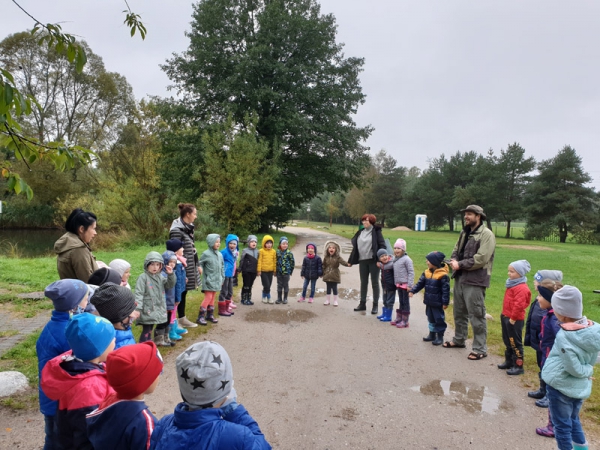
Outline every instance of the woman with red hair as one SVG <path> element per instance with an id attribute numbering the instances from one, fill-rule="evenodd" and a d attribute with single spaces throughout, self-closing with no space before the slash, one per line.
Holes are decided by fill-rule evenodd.
<path id="1" fill-rule="evenodd" d="M 353 311 L 366 311 L 366 301 L 369 276 L 371 277 L 371 281 L 373 293 L 373 303 L 371 314 L 378 314 L 378 303 L 380 292 L 379 280 L 380 270 L 377 264 L 377 252 L 381 249 L 386 249 L 386 245 L 382 233 L 381 227 L 375 226 L 376 218 L 373 214 L 364 214 L 361 219 L 364 228 L 358 231 L 351 240 L 353 249 L 347 262 L 353 265 L 358 264 L 361 284 L 360 301 L 358 307 Z"/>

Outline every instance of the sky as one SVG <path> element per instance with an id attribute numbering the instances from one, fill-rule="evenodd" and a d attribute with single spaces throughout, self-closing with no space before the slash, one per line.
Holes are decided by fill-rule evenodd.
<path id="1" fill-rule="evenodd" d="M 573 147 L 582 159 L 584 169 L 593 178 L 592 185 L 600 191 L 600 3 L 596 0 L 527 0 L 466 1 L 462 0 L 320 0 L 321 13 L 334 15 L 338 26 L 337 43 L 344 43 L 344 56 L 365 58 L 361 81 L 366 100 L 354 118 L 359 126 L 372 125 L 375 130 L 366 143 L 373 154 L 384 148 L 401 166 L 427 168 L 431 159 L 460 151 L 497 152 L 516 142 L 538 161 L 551 158 L 566 145 Z M 17 0 L 20 5 L 42 23 L 61 23 L 63 30 L 86 40 L 94 52 L 103 58 L 107 70 L 125 75 L 138 100 L 148 95 L 169 96 L 169 80 L 160 67 L 172 54 L 184 51 L 190 42 L 185 35 L 191 21 L 192 3 L 187 1 L 128 0 L 131 9 L 140 15 L 148 30 L 147 40 L 129 37 L 129 31 L 123 23 L 124 0 Z M 4 0 L 0 21 L 0 38 L 32 27 L 32 21 L 11 0 Z"/>

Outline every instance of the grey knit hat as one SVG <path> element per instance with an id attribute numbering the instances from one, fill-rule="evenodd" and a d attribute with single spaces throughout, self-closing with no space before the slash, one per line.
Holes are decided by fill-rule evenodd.
<path id="1" fill-rule="evenodd" d="M 557 270 L 539 270 L 535 275 L 533 279 L 539 283 L 546 279 L 550 279 L 550 280 L 558 282 L 562 282 L 563 277 L 563 273 L 561 271 Z"/>
<path id="2" fill-rule="evenodd" d="M 205 408 L 211 408 L 229 395 L 233 387 L 233 376 L 230 358 L 225 350 L 220 344 L 210 341 L 205 341 L 194 344 L 176 358 L 177 377 L 182 398 L 188 404 Z"/>
<path id="3" fill-rule="evenodd" d="M 526 260 L 520 260 L 512 262 L 509 265 L 522 277 L 526 275 L 531 269 L 530 263 Z"/>
<path id="4" fill-rule="evenodd" d="M 254 235 L 249 235 L 247 239 L 247 243 L 251 243 L 249 242 L 253 241 L 258 243 L 258 238 Z"/>
<path id="5" fill-rule="evenodd" d="M 106 283 L 99 287 L 94 293 L 90 301 L 96 308 L 100 315 L 108 320 L 112 323 L 119 323 L 123 321 L 131 315 L 135 309 L 136 305 L 134 295 L 131 290 L 126 287 L 110 283 Z"/>
<path id="6" fill-rule="evenodd" d="M 553 294 L 551 302 L 554 312 L 559 314 L 567 318 L 576 319 L 582 318 L 583 314 L 582 293 L 575 287 L 567 285 L 558 290 Z"/>
<path id="7" fill-rule="evenodd" d="M 122 259 L 113 259 L 109 264 L 109 268 L 118 272 L 121 278 L 126 271 L 126 270 L 131 268 L 131 264 L 126 261 Z"/>
<path id="8" fill-rule="evenodd" d="M 379 249 L 377 252 L 377 259 L 379 259 L 383 256 L 388 254 L 387 250 L 385 249 Z"/>

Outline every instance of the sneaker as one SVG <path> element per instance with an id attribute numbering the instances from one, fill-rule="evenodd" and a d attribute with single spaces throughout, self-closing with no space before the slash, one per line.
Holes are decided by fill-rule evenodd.
<path id="1" fill-rule="evenodd" d="M 178 324 L 183 327 L 186 328 L 193 328 L 199 326 L 195 323 L 194 323 L 187 319 L 185 316 L 179 319 L 178 320 Z"/>
<path id="2" fill-rule="evenodd" d="M 333 306 L 338 306 L 338 302 L 339 301 L 335 300 L 334 299 Z"/>
<path id="3" fill-rule="evenodd" d="M 262 303 L 266 304 L 268 303 L 268 299 L 267 297 L 263 295 L 262 299 Z"/>
<path id="4" fill-rule="evenodd" d="M 298 299 L 298 302 L 302 302 L 306 301 L 305 297 L 302 297 Z"/>
<path id="5" fill-rule="evenodd" d="M 279 299 L 274 303 L 278 304 L 282 304 L 284 302 L 280 299 Z"/>
<path id="6" fill-rule="evenodd" d="M 311 296 L 308 301 L 308 303 L 313 303 L 313 299 Z"/>

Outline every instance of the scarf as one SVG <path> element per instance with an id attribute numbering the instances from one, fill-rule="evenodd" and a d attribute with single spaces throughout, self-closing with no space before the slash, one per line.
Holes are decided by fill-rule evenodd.
<path id="1" fill-rule="evenodd" d="M 527 277 L 524 276 L 516 279 L 512 279 L 508 278 L 506 281 L 506 288 L 508 289 L 523 283 L 527 283 Z"/>
<path id="2" fill-rule="evenodd" d="M 176 255 L 177 259 L 182 263 L 184 267 L 187 267 L 187 261 L 185 257 L 178 255 Z"/>
<path id="3" fill-rule="evenodd" d="M 311 254 L 313 255 L 309 254 L 305 255 L 308 257 L 306 258 L 313 259 L 314 259 L 316 255 L 316 253 Z"/>

